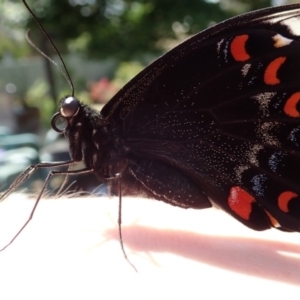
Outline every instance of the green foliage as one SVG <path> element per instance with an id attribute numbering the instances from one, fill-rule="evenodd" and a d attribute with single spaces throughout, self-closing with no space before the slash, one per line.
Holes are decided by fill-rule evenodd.
<path id="1" fill-rule="evenodd" d="M 139 62 L 134 61 L 130 62 L 122 62 L 119 66 L 115 74 L 113 81 L 116 87 L 121 88 L 135 76 L 144 69 L 144 65 L 143 65 Z"/>
<path id="2" fill-rule="evenodd" d="M 110 56 L 117 57 L 122 60 L 135 59 L 146 53 L 159 54 L 166 49 L 165 42 L 174 41 L 195 33 L 215 23 L 237 14 L 272 5 L 270 0 L 188 0 L 182 1 L 164 0 L 45 0 L 27 0 L 29 5 L 39 19 L 62 53 L 79 52 L 87 56 L 99 59 Z M 33 36 L 37 38 L 36 44 L 40 46 L 42 35 L 34 20 L 25 9 L 21 1 L 8 1 L 0 0 L 0 15 L 1 23 L 5 25 L 6 36 L 17 42 L 15 35 L 16 28 L 24 31 L 24 24 L 35 31 Z M 5 51 L 1 48 L 6 47 L 13 52 L 23 47 L 23 43 L 19 41 L 19 48 L 5 42 L 0 47 L 0 55 Z M 0 31 L 1 41 L 4 33 Z"/>
<path id="3" fill-rule="evenodd" d="M 39 79 L 37 79 L 27 92 L 25 96 L 26 104 L 31 107 L 36 107 L 40 110 L 41 116 L 41 121 L 43 126 L 47 128 L 49 127 L 49 120 L 51 120 L 52 114 L 54 110 L 54 103 L 48 94 L 49 87 L 46 82 L 43 81 Z"/>
<path id="4" fill-rule="evenodd" d="M 30 51 L 29 50 L 27 46 L 28 45 L 22 44 L 20 47 L 20 42 L 12 39 L 10 37 L 6 36 L 0 34 L 1 43 L 0 44 L 0 58 L 2 58 L 6 55 L 16 57 L 24 56 L 28 55 Z"/>
<path id="5" fill-rule="evenodd" d="M 25 33 L 24 22 L 27 18 L 27 14 L 26 10 L 21 1 L 10 1 L 0 0 L 0 41 L 1 39 L 0 48 L 0 58 L 2 58 L 6 55 L 13 56 L 23 56 L 29 54 L 29 49 L 27 43 L 25 43 Z"/>
<path id="6" fill-rule="evenodd" d="M 275 1 L 265 0 L 257 0 L 253 1 L 245 0 L 225 0 L 227 1 L 223 1 L 226 5 L 228 10 L 232 11 L 235 15 L 244 13 L 250 11 L 259 9 L 267 7 L 272 6 L 272 2 L 276 2 Z"/>
<path id="7" fill-rule="evenodd" d="M 84 52 L 90 57 L 104 58 L 111 55 L 126 60 L 134 58 L 146 53 L 161 53 L 162 45 L 159 41 L 165 39 L 178 39 L 178 33 L 175 29 L 180 27 L 185 35 L 193 34 L 208 26 L 213 22 L 217 22 L 232 15 L 232 14 L 221 9 L 220 4 L 203 1 L 187 0 L 183 1 L 165 0 L 141 0 L 137 1 L 125 0 L 96 0 L 92 1 L 62 0 L 35 0 L 30 2 L 35 13 L 41 20 L 44 26 L 63 52 L 74 51 Z M 33 19 L 28 19 L 27 27 L 36 28 Z M 70 45 L 69 49 L 65 45 Z M 178 24 L 182 26 L 173 26 Z"/>

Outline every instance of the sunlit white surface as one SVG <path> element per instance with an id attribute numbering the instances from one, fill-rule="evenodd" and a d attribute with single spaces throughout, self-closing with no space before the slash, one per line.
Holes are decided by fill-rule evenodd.
<path id="1" fill-rule="evenodd" d="M 42 200 L 31 223 L 12 245 L 0 254 L 0 299 L 129 299 L 264 299 L 282 299 L 293 298 L 300 293 L 300 234 L 279 232 L 275 229 L 263 232 L 251 231 L 221 211 L 213 209 L 203 210 L 185 210 L 152 200 L 123 198 L 123 234 L 125 247 L 129 258 L 138 270 L 137 274 L 124 259 L 119 245 L 117 225 L 118 198 L 76 198 L 70 199 Z M 19 193 L 0 203 L 0 246 L 4 246 L 19 229 L 29 214 L 34 202 Z"/>

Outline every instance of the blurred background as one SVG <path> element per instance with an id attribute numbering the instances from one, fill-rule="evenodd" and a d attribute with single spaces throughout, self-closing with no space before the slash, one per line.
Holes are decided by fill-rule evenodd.
<path id="1" fill-rule="evenodd" d="M 190 36 L 216 23 L 235 15 L 270 6 L 292 3 L 294 1 L 242 0 L 187 0 L 181 1 L 165 0 L 28 0 L 29 5 L 55 43 L 64 59 L 74 83 L 76 96 L 85 103 L 89 103 L 99 109 L 127 82 L 152 61 Z M 50 121 L 58 106 L 59 99 L 70 92 L 70 88 L 62 75 L 57 68 L 30 46 L 25 38 L 27 29 L 31 29 L 31 37 L 36 46 L 59 63 L 57 55 L 20 0 L 0 0 L 0 191 L 7 189 L 17 175 L 29 165 L 44 161 L 57 161 L 69 159 L 67 140 L 50 130 Z M 76 178 L 70 178 L 69 182 L 72 190 L 98 194 L 106 193 L 105 187 L 92 175 Z M 41 168 L 21 187 L 27 191 L 38 191 L 44 181 L 48 171 Z M 49 193 L 57 190 L 62 182 L 63 178 L 54 178 L 49 185 Z"/>

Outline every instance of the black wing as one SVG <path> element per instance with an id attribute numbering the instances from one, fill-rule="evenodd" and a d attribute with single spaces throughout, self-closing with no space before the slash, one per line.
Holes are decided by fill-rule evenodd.
<path id="1" fill-rule="evenodd" d="M 244 15 L 229 20 L 198 34 L 174 49 L 149 66 L 122 89 L 101 111 L 105 119 L 109 121 L 113 128 L 120 128 L 127 149 L 129 165 L 128 174 L 153 193 L 154 197 L 180 206 L 202 208 L 211 206 L 206 195 L 216 204 L 246 225 L 254 229 L 263 230 L 273 226 L 287 230 L 300 231 L 300 137 L 300 38 L 295 30 L 300 24 L 300 4 L 262 10 Z"/>

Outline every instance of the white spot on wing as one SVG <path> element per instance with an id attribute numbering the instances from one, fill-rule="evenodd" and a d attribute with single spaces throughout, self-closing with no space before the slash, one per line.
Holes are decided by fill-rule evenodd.
<path id="1" fill-rule="evenodd" d="M 264 93 L 258 94 L 252 97 L 252 99 L 256 100 L 259 104 L 259 108 L 260 112 L 263 117 L 268 117 L 270 114 L 269 110 L 269 106 L 271 99 L 277 94 L 274 92 L 268 92 Z"/>
<path id="2" fill-rule="evenodd" d="M 273 39 L 275 43 L 274 42 L 274 47 L 278 48 L 286 46 L 290 44 L 293 40 L 290 39 L 283 36 L 279 34 L 277 34 L 271 39 Z"/>
<path id="3" fill-rule="evenodd" d="M 246 152 L 247 158 L 250 163 L 256 166 L 259 166 L 259 162 L 257 156 L 259 152 L 259 151 L 263 149 L 263 146 L 261 145 L 256 144 L 252 146 Z"/>
<path id="4" fill-rule="evenodd" d="M 228 61 L 228 55 L 229 41 L 226 41 L 224 49 L 223 48 L 224 59 L 227 64 Z"/>
<path id="5" fill-rule="evenodd" d="M 218 56 L 220 54 L 221 46 L 224 41 L 224 39 L 220 40 L 217 44 L 217 50 Z"/>
<path id="6" fill-rule="evenodd" d="M 277 122 L 266 122 L 258 124 L 257 129 L 256 129 L 258 137 L 266 144 L 280 147 L 280 143 L 277 137 L 273 136 L 275 135 L 271 133 L 271 130 L 279 126 L 280 124 Z"/>
<path id="7" fill-rule="evenodd" d="M 246 64 L 242 67 L 241 72 L 243 76 L 244 77 L 245 77 L 249 71 L 249 70 L 251 66 L 251 64 Z"/>

